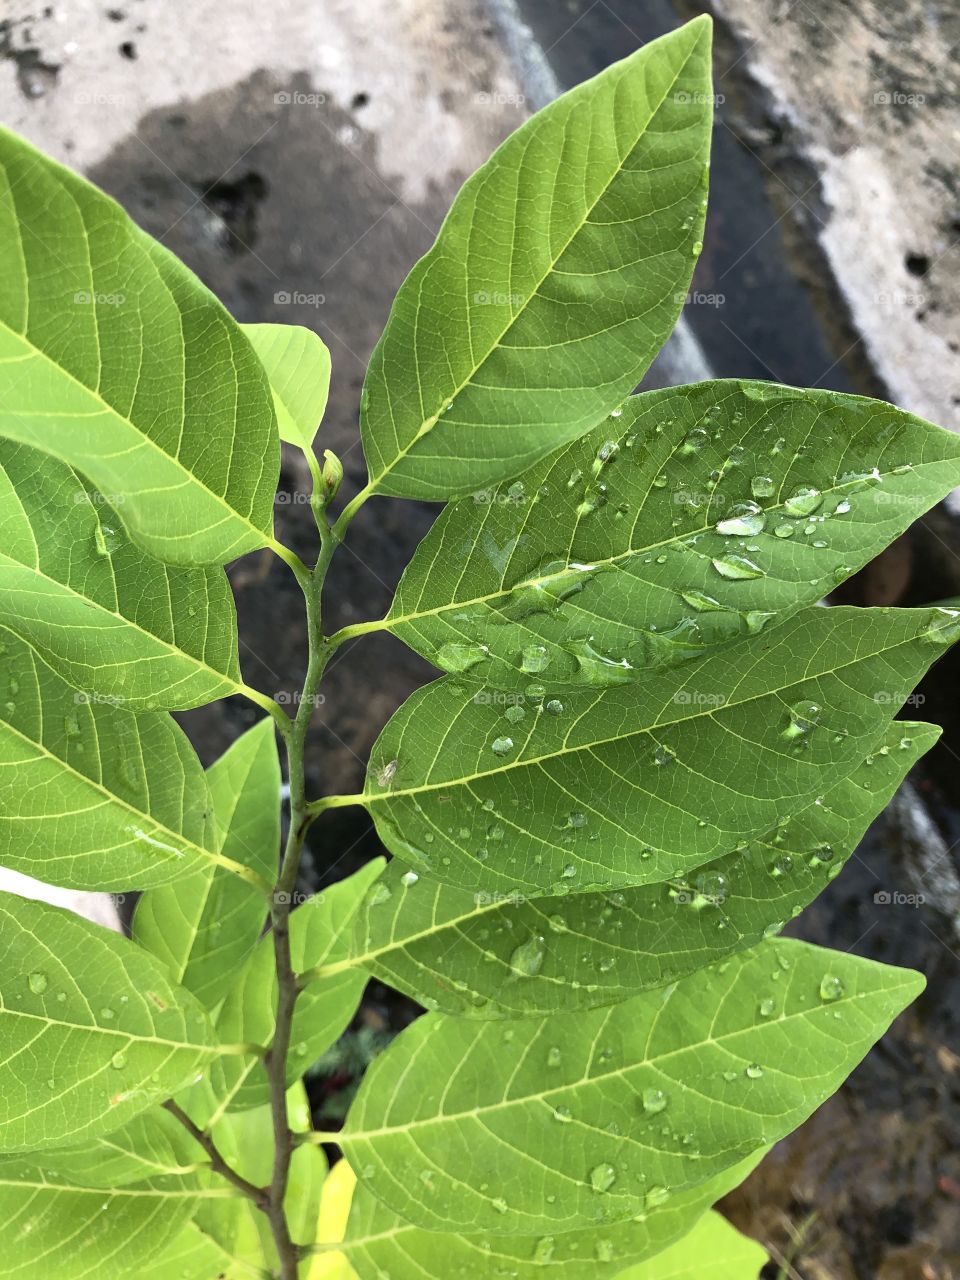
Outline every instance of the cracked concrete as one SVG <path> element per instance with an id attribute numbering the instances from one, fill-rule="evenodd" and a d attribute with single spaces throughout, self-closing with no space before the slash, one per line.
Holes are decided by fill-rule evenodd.
<path id="1" fill-rule="evenodd" d="M 817 189 L 807 202 L 815 200 L 824 220 L 812 228 L 872 364 L 892 398 L 903 407 L 953 429 L 960 427 L 960 304 L 957 283 L 960 202 L 957 46 L 960 41 L 960 12 L 950 0 L 892 5 L 866 0 L 827 0 L 812 7 L 802 0 L 715 0 L 712 9 L 733 29 L 742 52 L 742 63 L 766 95 L 770 113 L 788 137 L 776 140 L 779 157 L 787 150 L 807 161 Z M 766 159 L 763 137 L 755 139 L 762 159 Z M 771 157 L 772 172 L 777 173 L 779 158 Z M 800 201 L 793 203 L 793 217 L 801 212 Z"/>

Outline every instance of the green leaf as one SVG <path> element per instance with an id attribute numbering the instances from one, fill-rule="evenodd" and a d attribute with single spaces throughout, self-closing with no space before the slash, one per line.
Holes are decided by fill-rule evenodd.
<path id="1" fill-rule="evenodd" d="M 241 326 L 251 343 L 266 371 L 272 388 L 280 438 L 308 453 L 312 451 L 318 425 L 322 420 L 328 397 L 331 369 L 330 352 L 317 334 L 303 326 L 274 324 L 247 324 Z"/>
<path id="2" fill-rule="evenodd" d="M 177 980 L 210 1008 L 226 994 L 256 943 L 267 913 L 263 896 L 251 885 L 217 863 L 207 862 L 189 875 L 147 892 L 140 900 L 134 917 L 134 937 L 166 963 Z M 280 838 L 279 804 L 281 776 L 273 721 L 267 718 L 242 735 L 206 773 L 214 815 L 222 840 L 219 851 L 232 862 L 249 868 L 269 884 L 276 876 Z"/>
<path id="3" fill-rule="evenodd" d="M 231 1257 L 260 1273 L 265 1264 L 276 1268 L 276 1254 L 267 1218 L 247 1200 L 203 1204 L 196 1221 Z M 212 1128 L 212 1135 L 220 1151 L 231 1167 L 256 1186 L 268 1186 L 271 1180 L 274 1154 L 274 1140 L 271 1108 L 265 1106 L 222 1116 Z M 308 1143 L 298 1146 L 293 1155 L 285 1200 L 288 1226 L 292 1237 L 298 1244 L 309 1244 L 315 1240 L 321 1193 L 327 1170 L 326 1157 L 319 1146 Z M 295 1133 L 310 1131 L 310 1106 L 303 1084 L 298 1081 L 287 1093 L 288 1124 Z M 300 1269 L 305 1276 L 309 1264 Z"/>
<path id="4" fill-rule="evenodd" d="M 594 427 L 633 389 L 672 329 L 681 308 L 702 239 L 711 126 L 709 18 L 700 18 L 644 47 L 553 103 L 517 130 L 467 182 L 451 208 L 433 248 L 413 269 L 397 295 L 385 330 L 371 359 L 361 404 L 361 432 L 373 491 L 405 497 L 441 500 L 518 473 L 539 457 Z"/>
<path id="5" fill-rule="evenodd" d="M 219 865 L 264 888 L 255 872 L 217 851 L 210 797 L 202 767 L 181 728 L 165 713 L 147 712 L 136 715 L 106 701 L 87 701 L 73 691 L 20 640 L 0 627 L 0 698 L 0 763 L 0 861 L 17 870 L 65 887 L 125 891 L 133 884 L 149 889 L 205 865 Z"/>
<path id="6" fill-rule="evenodd" d="M 573 894 L 527 900 L 521 895 L 466 891 L 411 872 L 395 860 L 372 887 L 355 919 L 352 956 L 316 974 L 322 982 L 349 965 L 357 965 L 430 1009 L 480 1019 L 539 1015 L 611 1004 L 671 981 L 755 944 L 806 906 L 840 870 L 869 825 L 915 762 L 939 737 L 939 728 L 896 721 L 878 752 L 816 801 L 747 846 L 710 863 L 690 877 L 607 893 Z"/>
<path id="7" fill-rule="evenodd" d="M 704 1216 L 689 1234 L 661 1254 L 621 1272 L 617 1280 L 757 1280 L 760 1270 L 768 1261 L 766 1250 L 752 1240 L 742 1235 L 719 1214 L 712 1212 Z"/>
<path id="8" fill-rule="evenodd" d="M 2 1168 L 8 1171 L 38 1166 L 45 1172 L 80 1186 L 109 1188 L 125 1186 L 149 1180 L 162 1180 L 164 1186 L 196 1186 L 195 1173 L 206 1167 L 207 1156 L 172 1114 L 160 1107 L 153 1106 L 124 1125 L 100 1137 L 88 1138 L 81 1146 L 48 1150 L 25 1157 L 2 1157 Z"/>
<path id="9" fill-rule="evenodd" d="M 164 1099 L 219 1054 L 218 1043 L 208 1018 L 191 995 L 171 983 L 164 967 L 131 942 L 59 908 L 2 893 L 0 897 L 0 946 L 5 961 L 0 1015 L 0 1151 L 34 1151 L 71 1144 L 119 1128 L 156 1101 Z"/>
<path id="10" fill-rule="evenodd" d="M 127 537 L 117 511 L 65 464 L 39 451 L 0 440 L 0 621 L 28 642 L 46 663 L 75 688 L 118 700 L 130 710 L 153 707 L 186 709 L 245 689 L 239 669 L 235 609 L 229 584 L 221 568 L 168 566 L 146 554 Z"/>
<path id="11" fill-rule="evenodd" d="M 299 973 L 327 964 L 332 965 L 347 955 L 353 915 L 360 907 L 368 887 L 383 869 L 383 859 L 376 859 L 349 878 L 336 883 L 303 903 L 290 914 L 290 945 L 294 970 Z M 362 970 L 346 968 L 325 982 L 313 984 L 298 998 L 292 1028 L 287 1081 L 291 1085 L 339 1037 L 353 1016 L 367 980 Z M 268 935 L 259 941 L 243 972 L 235 978 L 217 1020 L 217 1032 L 224 1042 L 270 1046 L 274 1032 L 276 999 L 276 971 L 272 936 Z M 212 1079 L 215 1097 L 221 1099 L 221 1110 L 262 1106 L 269 1098 L 268 1081 L 257 1056 L 223 1059 L 216 1066 Z M 187 1109 L 197 1123 L 205 1123 L 194 1106 Z"/>
<path id="12" fill-rule="evenodd" d="M 201 1197 L 231 1197 L 237 1195 L 230 1188 L 203 1190 L 148 1184 L 122 1188 L 82 1187 L 58 1182 L 53 1176 L 37 1172 L 8 1176 L 0 1171 L 0 1211 L 8 1228 L 0 1262 L 0 1276 L 31 1277 L 56 1276 L 60 1280 L 124 1280 L 131 1275 L 143 1275 L 141 1263 L 148 1264 L 158 1253 L 163 1253 L 185 1228 Z"/>
<path id="13" fill-rule="evenodd" d="M 730 852 L 812 802 L 878 746 L 887 724 L 923 672 L 960 630 L 955 610 L 813 609 L 756 639 L 746 659 L 740 646 L 718 650 L 676 669 L 656 670 L 623 686 L 565 692 L 559 700 L 542 686 L 505 705 L 502 694 L 446 678 L 416 692 L 393 717 L 374 746 L 363 799 L 390 851 L 443 881 L 486 892 L 559 893 L 665 881 Z"/>
<path id="14" fill-rule="evenodd" d="M 587 1273 L 596 1280 L 621 1275 L 624 1266 L 656 1254 L 651 1266 L 668 1256 L 660 1252 L 693 1226 L 694 1232 L 700 1231 L 705 1209 L 744 1179 L 759 1160 L 755 1157 L 690 1191 L 680 1193 L 636 1219 L 612 1225 L 596 1223 L 585 1229 L 537 1237 L 485 1236 L 430 1232 L 409 1224 L 380 1202 L 360 1183 L 355 1188 L 342 1255 L 349 1261 L 360 1280 L 378 1280 L 387 1273 L 394 1280 L 445 1280 L 453 1274 L 461 1280 L 487 1280 L 492 1274 L 509 1275 L 512 1280 L 536 1280 L 548 1273 L 553 1280 L 580 1280 Z"/>
<path id="15" fill-rule="evenodd" d="M 5 129 L 0 139 L 0 434 L 53 454 L 79 469 L 112 501 L 122 496 L 118 509 L 132 536 L 154 556 L 179 563 L 223 563 L 271 541 L 273 501 L 280 466 L 277 430 L 268 380 L 246 337 L 211 293 L 168 251 L 134 225 L 118 204 Z"/>
<path id="16" fill-rule="evenodd" d="M 556 688 L 639 677 L 652 666 L 677 664 L 719 643 L 754 633 L 816 602 L 871 559 L 960 481 L 960 442 L 955 435 L 884 403 L 848 395 L 739 381 L 720 381 L 647 393 L 628 398 L 612 420 L 539 463 L 519 479 L 447 506 L 415 553 L 385 621 L 347 628 L 353 634 L 385 626 L 440 668 L 510 690 L 540 678 Z"/>
<path id="17" fill-rule="evenodd" d="M 189 1222 L 167 1248 L 137 1267 L 137 1280 L 212 1280 L 252 1280 L 249 1268 L 236 1262 L 194 1224 Z"/>
<path id="18" fill-rule="evenodd" d="M 608 1223 L 633 1218 L 679 1190 L 691 1188 L 789 1133 L 830 1095 L 925 982 L 921 975 L 791 941 L 776 939 L 658 992 L 646 993 L 611 1008 L 504 1023 L 477 1022 L 429 1013 L 403 1032 L 368 1071 L 338 1140 L 370 1191 L 409 1221 L 426 1229 L 528 1235 L 593 1226 L 600 1212 Z"/>

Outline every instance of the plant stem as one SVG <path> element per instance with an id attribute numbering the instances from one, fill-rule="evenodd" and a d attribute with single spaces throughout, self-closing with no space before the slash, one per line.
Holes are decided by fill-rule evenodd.
<path id="1" fill-rule="evenodd" d="M 321 632 L 321 593 L 326 572 L 339 540 L 324 520 L 321 524 L 321 550 L 315 569 L 294 569 L 307 606 L 308 664 L 296 715 L 284 736 L 290 793 L 290 826 L 270 909 L 277 981 L 277 998 L 274 1037 L 264 1059 L 269 1084 L 274 1136 L 274 1163 L 265 1207 L 280 1264 L 280 1280 L 296 1280 L 302 1250 L 291 1238 L 284 1205 L 292 1156 L 298 1141 L 290 1129 L 286 1103 L 288 1058 L 295 1005 L 300 989 L 291 955 L 289 918 L 305 836 L 311 821 L 305 794 L 305 743 L 320 681 L 331 652 Z"/>
<path id="2" fill-rule="evenodd" d="M 260 1208 L 265 1210 L 267 1202 L 268 1193 L 266 1188 L 258 1187 L 241 1176 L 226 1163 L 211 1136 L 199 1127 L 173 1099 L 169 1099 L 163 1105 L 187 1130 L 209 1157 L 210 1167 L 249 1198 Z"/>

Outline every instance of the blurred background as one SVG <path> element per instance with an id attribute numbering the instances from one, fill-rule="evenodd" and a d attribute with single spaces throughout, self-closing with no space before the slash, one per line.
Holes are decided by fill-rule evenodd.
<path id="1" fill-rule="evenodd" d="M 711 206 L 703 252 L 679 328 L 648 377 L 648 386 L 735 374 L 880 396 L 953 429 L 960 427 L 960 115 L 958 100 L 960 5 L 951 0 L 715 0 L 273 0 L 267 5 L 246 0 L 64 0 L 49 6 L 6 0 L 0 22 L 0 121 L 94 180 L 201 276 L 240 320 L 300 323 L 316 330 L 333 352 L 332 397 L 319 443 L 344 459 L 346 497 L 364 482 L 356 416 L 365 365 L 401 279 L 430 243 L 458 186 L 525 117 L 563 90 L 697 13 L 714 14 L 716 90 Z M 804 938 L 925 971 L 929 988 L 833 1100 L 776 1151 L 724 1208 L 772 1253 L 768 1276 L 807 1280 L 956 1280 L 960 1275 L 960 953 L 959 659 L 941 661 L 905 713 L 944 725 L 944 736 L 821 899 L 789 928 Z M 368 747 L 391 712 L 432 670 L 386 635 L 371 635 L 340 651 L 313 724 L 309 776 L 313 793 L 360 790 Z M 328 629 L 383 614 L 405 563 L 437 512 L 432 506 L 379 499 L 363 508 L 328 583 Z M 299 593 L 285 568 L 267 552 L 233 564 L 245 679 L 274 696 L 296 690 L 306 645 Z M 848 604 L 915 604 L 960 595 L 960 504 L 947 502 L 841 590 Z M 355 1025 L 310 1075 L 315 1113 L 329 1124 L 341 1116 L 366 1062 L 419 1010 L 373 983 Z M 333 810 L 315 827 L 303 878 L 308 892 L 353 870 L 380 850 L 361 810 Z M 304 464 L 286 457 L 277 509 L 278 536 L 306 556 L 313 550 Z M 256 718 L 238 699 L 181 717 L 206 764 Z"/>

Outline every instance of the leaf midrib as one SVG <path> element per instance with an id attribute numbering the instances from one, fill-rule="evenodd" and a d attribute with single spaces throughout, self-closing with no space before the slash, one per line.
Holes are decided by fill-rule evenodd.
<path id="1" fill-rule="evenodd" d="M 504 1111 L 542 1101 L 587 1086 L 613 1079 L 620 1079 L 641 1068 L 654 1067 L 675 1057 L 711 1046 L 722 1045 L 725 1041 L 745 1034 L 751 1027 L 740 1027 L 716 1036 L 712 1035 L 650 1057 L 635 1060 L 627 1065 L 543 1090 L 464 1111 L 449 1112 L 411 1121 L 395 1126 L 369 1130 L 343 1131 L 341 1136 L 346 1140 L 367 1140 L 374 1137 L 400 1134 L 432 1126 Z M 915 984 L 903 982 L 873 991 L 859 992 L 833 1001 L 829 1007 L 832 1012 L 858 1001 L 878 997 L 889 997 L 903 990 L 911 989 Z M 791 1012 L 767 1021 L 764 1027 L 771 1027 L 813 1017 L 825 1011 L 823 1006 Z M 669 996 L 658 1011 L 658 1018 L 669 1005 Z M 498 1023 L 481 1023 L 482 1028 L 496 1027 Z M 416 1049 L 422 1050 L 425 1040 Z"/>
<path id="2" fill-rule="evenodd" d="M 263 543 L 270 539 L 271 534 L 255 525 L 249 517 L 243 514 L 230 504 L 225 496 L 218 494 L 185 465 L 178 456 L 166 452 L 142 427 L 103 398 L 99 391 L 93 389 L 56 361 L 34 343 L 26 333 L 21 333 L 4 321 L 0 320 L 0 329 L 28 347 L 34 358 L 38 358 L 61 377 L 67 380 L 101 406 L 100 412 L 106 413 L 128 426 L 140 436 L 150 449 L 175 465 L 182 473 L 189 483 L 197 486 L 223 508 L 229 517 L 240 522 Z M 60 417 L 73 417 L 78 415 L 60 413 Z"/>
<path id="3" fill-rule="evenodd" d="M 479 596 L 461 598 L 433 608 L 394 615 L 389 613 L 380 620 L 344 629 L 353 632 L 381 630 L 389 630 L 427 618 L 438 617 L 449 611 L 457 611 L 509 597 L 518 591 L 540 584 L 544 579 L 533 577 Z M 698 551 L 696 547 L 687 545 L 690 539 L 715 531 L 715 524 L 707 523 L 702 526 L 692 528 L 681 534 L 674 534 L 667 538 L 628 549 L 612 556 L 589 559 L 590 568 L 601 570 L 659 550 L 676 547 L 704 559 L 717 558 L 712 554 Z M 825 497 L 842 493 L 845 489 L 852 488 L 859 482 L 852 480 L 831 486 L 821 491 Z M 775 514 L 784 510 L 786 503 L 776 503 L 763 508 L 765 514 Z M 936 462 L 919 464 L 912 469 L 917 475 L 923 467 L 940 465 L 944 459 Z M 888 478 L 894 476 L 893 468 L 880 474 Z M 462 678 L 471 679 L 470 672 L 456 673 Z M 547 580 L 560 576 L 554 573 Z"/>
<path id="4" fill-rule="evenodd" d="M 443 399 L 451 406 L 502 346 L 503 340 L 530 306 L 544 284 L 555 271 L 558 263 L 587 224 L 592 213 L 623 172 L 625 163 L 632 155 L 663 107 L 669 94 L 687 67 L 695 52 L 699 49 L 703 36 L 699 35 L 686 54 L 681 64 L 630 146 L 596 196 L 559 251 L 536 282 L 531 282 L 531 287 L 518 311 L 511 314 L 510 319 L 480 360 L 476 362 L 458 386 Z M 383 478 L 391 473 L 409 454 L 416 444 L 428 434 L 440 420 L 441 410 L 424 420 L 408 444 L 400 448 L 391 462 L 368 480 L 368 489 L 375 490 Z"/>
<path id="5" fill-rule="evenodd" d="M 27 571 L 51 586 L 72 596 L 75 600 L 125 624 L 165 649 L 170 657 L 182 659 L 202 671 L 209 673 L 238 693 L 243 691 L 243 686 L 229 675 L 216 669 L 203 659 L 194 656 L 171 641 L 165 640 L 127 615 L 111 609 L 91 597 L 80 592 L 70 584 L 51 576 L 39 566 L 28 565 L 0 551 L 0 566 L 7 565 Z M 137 660 L 139 664 L 143 662 L 142 658 Z"/>
<path id="6" fill-rule="evenodd" d="M 372 804 L 457 786 L 464 786 L 481 779 L 500 775 L 515 769 L 530 767 L 570 754 L 589 751 L 682 724 L 694 723 L 703 718 L 714 719 L 722 712 L 780 694 L 808 681 L 835 676 L 843 670 L 917 642 L 917 636 L 901 639 L 895 644 L 867 653 L 861 653 L 829 669 L 806 673 L 789 683 L 728 700 L 721 707 L 699 706 L 691 713 L 672 720 L 658 720 L 652 724 L 610 737 L 561 747 L 546 754 L 506 762 L 488 770 L 435 782 L 425 782 L 419 785 L 372 794 L 365 790 L 356 797 L 356 802 L 368 806 Z M 581 714 L 586 714 L 596 706 L 596 702 Z"/>
<path id="7" fill-rule="evenodd" d="M 0 721 L 0 732 L 5 730 L 35 752 L 39 751 L 44 759 L 49 761 L 80 783 L 99 793 L 110 804 L 124 810 L 155 830 L 169 836 L 172 843 L 184 846 L 204 858 L 212 861 L 260 888 L 259 875 L 254 882 L 251 878 L 255 873 L 221 854 L 209 850 L 197 844 L 182 833 L 173 831 L 150 814 L 136 808 L 100 783 L 75 769 L 73 765 L 54 753 L 43 743 L 39 743 L 8 721 Z"/>

